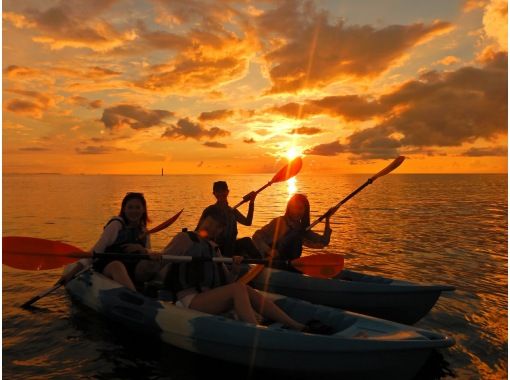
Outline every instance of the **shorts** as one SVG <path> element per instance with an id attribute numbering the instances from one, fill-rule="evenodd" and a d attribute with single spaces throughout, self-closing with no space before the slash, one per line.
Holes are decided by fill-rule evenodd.
<path id="1" fill-rule="evenodd" d="M 183 297 L 176 302 L 175 305 L 184 308 L 189 308 L 191 303 L 193 299 L 197 296 L 198 292 L 194 292 Z"/>

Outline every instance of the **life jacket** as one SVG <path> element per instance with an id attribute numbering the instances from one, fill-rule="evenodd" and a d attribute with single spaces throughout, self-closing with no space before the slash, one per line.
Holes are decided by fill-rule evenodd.
<path id="1" fill-rule="evenodd" d="M 147 246 L 147 236 L 146 231 L 139 227 L 129 227 L 126 223 L 122 217 L 118 216 L 110 219 L 108 223 L 104 227 L 104 228 L 114 221 L 119 221 L 122 225 L 122 229 L 118 233 L 117 237 L 113 244 L 109 246 L 105 249 L 105 252 L 118 253 L 123 253 L 124 251 L 122 246 L 125 244 L 139 244 L 145 247 Z"/>
<path id="2" fill-rule="evenodd" d="M 211 260 L 215 256 L 213 247 L 209 241 L 199 236 L 196 232 L 184 231 L 193 243 L 190 249 L 186 252 L 186 256 L 190 256 L 193 258 L 191 262 L 171 263 L 164 282 L 166 288 L 172 292 L 173 302 L 177 301 L 177 293 L 183 290 L 193 288 L 200 292 L 205 287 L 212 289 L 226 284 L 225 274 L 221 263 L 216 263 Z"/>
<path id="3" fill-rule="evenodd" d="M 288 262 L 301 256 L 303 247 L 303 238 L 304 232 L 300 229 L 291 228 L 287 222 L 288 229 L 284 236 L 279 239 L 276 243 L 276 248 L 279 253 L 278 259 L 283 260 Z M 287 270 L 292 267 L 287 263 L 278 265 L 281 269 L 285 269 Z"/>

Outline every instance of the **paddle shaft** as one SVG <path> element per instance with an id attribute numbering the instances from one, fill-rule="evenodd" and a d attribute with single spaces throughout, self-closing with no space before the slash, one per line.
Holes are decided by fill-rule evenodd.
<path id="1" fill-rule="evenodd" d="M 248 195 L 244 197 L 243 198 L 240 202 L 233 207 L 235 210 L 243 204 L 249 201 L 251 197 L 251 194 L 249 194 L 250 196 L 249 198 Z M 256 195 L 265 189 L 273 184 L 272 180 L 271 182 L 270 180 L 269 182 L 253 193 Z"/>
<path id="2" fill-rule="evenodd" d="M 52 287 L 40 293 L 33 297 L 32 298 L 21 305 L 21 308 L 25 308 L 31 305 L 39 300 L 44 297 L 58 289 L 65 284 L 61 282 L 59 283 L 58 283 Z M 86 267 L 74 275 L 71 279 L 71 280 L 75 278 L 79 275 L 90 269 L 90 267 Z"/>
<path id="3" fill-rule="evenodd" d="M 394 160 L 386 167 L 382 170 L 370 178 L 361 186 L 346 197 L 325 213 L 310 225 L 307 229 L 307 231 L 311 230 L 314 226 L 321 222 L 324 219 L 331 216 L 346 202 L 353 197 L 367 186 L 372 183 L 378 178 L 387 175 L 401 165 L 405 158 L 404 156 L 399 156 Z"/>
<path id="4" fill-rule="evenodd" d="M 310 225 L 307 229 L 307 231 L 310 230 L 324 219 L 331 216 L 345 203 L 357 194 L 367 186 L 374 182 L 372 178 L 370 178 L 361 186 L 346 197 L 325 213 L 311 224 Z"/>

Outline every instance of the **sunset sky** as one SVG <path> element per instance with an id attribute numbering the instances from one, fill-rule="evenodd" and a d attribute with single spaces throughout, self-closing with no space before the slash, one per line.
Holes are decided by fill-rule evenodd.
<path id="1" fill-rule="evenodd" d="M 204 1 L 190 0 L 3 0 L 3 173 L 57 172 L 67 174 L 79 173 L 158 174 L 163 167 L 166 173 L 253 173 L 274 172 L 288 156 L 304 154 L 303 173 L 373 173 L 400 154 L 409 158 L 399 173 L 507 172 L 507 0 L 379 0 L 267 1 L 229 0 Z"/>

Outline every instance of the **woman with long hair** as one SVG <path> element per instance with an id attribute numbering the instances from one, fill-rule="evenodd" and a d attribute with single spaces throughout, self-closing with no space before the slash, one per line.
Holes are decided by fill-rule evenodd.
<path id="1" fill-rule="evenodd" d="M 270 223 L 255 232 L 253 236 L 253 241 L 258 250 L 266 257 L 272 258 L 282 261 L 289 261 L 297 258 L 301 256 L 303 246 L 311 248 L 324 248 L 329 244 L 331 232 L 329 217 L 325 219 L 325 227 L 323 235 L 318 234 L 308 229 L 310 225 L 310 205 L 307 197 L 302 194 L 294 194 L 290 199 L 287 204 L 286 210 L 284 215 L 273 219 Z M 278 264 L 283 269 L 291 269 L 290 265 Z"/>

